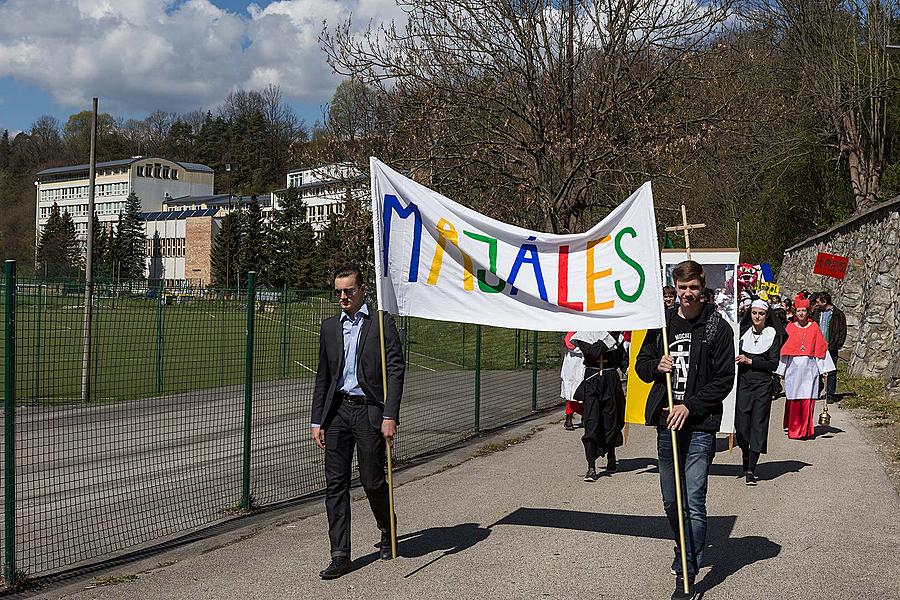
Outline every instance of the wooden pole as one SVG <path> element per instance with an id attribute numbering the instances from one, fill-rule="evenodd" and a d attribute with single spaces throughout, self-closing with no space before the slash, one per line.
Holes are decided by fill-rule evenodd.
<path id="1" fill-rule="evenodd" d="M 391 549 L 393 559 L 397 558 L 397 536 L 395 519 L 394 514 L 394 500 L 392 474 L 392 452 L 393 440 L 386 440 L 386 450 L 387 472 L 390 525 Z M 379 309 L 379 325 L 383 390 L 383 401 L 386 406 L 387 386 L 387 375 L 384 324 L 384 311 Z"/>
<path id="2" fill-rule="evenodd" d="M 676 493 L 676 499 L 678 515 L 679 543 L 683 580 L 684 592 L 689 594 L 689 587 L 685 538 L 685 533 L 683 503 L 677 433 L 675 429 L 670 429 L 671 435 Z M 705 224 L 689 224 L 686 213 L 686 208 L 683 203 L 681 207 L 682 219 L 682 226 L 666 228 L 667 231 L 676 231 L 683 230 L 685 235 L 685 246 L 687 259 L 691 261 L 691 250 L 689 233 L 691 229 L 705 228 Z M 671 372 L 666 372 L 667 397 L 669 414 L 671 415 L 674 407 Z M 667 325 L 664 321 L 662 329 L 663 344 L 665 356 L 669 357 L 669 349 Z"/>
<path id="3" fill-rule="evenodd" d="M 686 555 L 683 501 L 681 487 L 681 481 L 677 434 L 676 430 L 670 429 L 671 435 L 676 493 L 679 532 L 679 544 L 685 593 L 689 593 L 689 586 L 687 574 L 687 559 Z M 674 408 L 671 371 L 666 373 L 667 398 L 670 416 Z M 669 350 L 667 326 L 665 322 L 662 329 L 663 343 L 665 356 L 669 357 Z"/>

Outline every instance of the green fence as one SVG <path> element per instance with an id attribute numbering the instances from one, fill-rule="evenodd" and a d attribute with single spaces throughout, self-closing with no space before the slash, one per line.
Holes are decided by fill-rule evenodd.
<path id="1" fill-rule="evenodd" d="M 308 437 L 320 321 L 338 311 L 330 291 L 251 289 L 234 290 L 168 289 L 140 284 L 93 286 L 89 393 L 84 399 L 84 283 L 14 279 L 10 262 L 0 287 L 5 347 L 3 371 L 5 398 L 2 484 L 5 496 L 2 524 L 4 577 L 43 575 L 156 543 L 240 514 L 247 507 L 259 507 L 302 497 L 324 490 L 323 456 Z M 505 424 L 559 403 L 560 335 L 406 318 L 397 320 L 408 365 L 395 456 L 398 463 L 450 446 L 480 431 Z"/>

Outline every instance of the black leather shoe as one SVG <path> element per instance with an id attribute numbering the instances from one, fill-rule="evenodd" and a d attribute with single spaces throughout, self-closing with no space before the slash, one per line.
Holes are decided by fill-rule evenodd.
<path id="1" fill-rule="evenodd" d="M 325 580 L 329 580 L 338 578 L 347 573 L 351 570 L 351 560 L 347 557 L 337 556 L 332 558 L 331 562 L 327 568 L 320 572 L 320 577 Z"/>
<path id="2" fill-rule="evenodd" d="M 688 576 L 688 592 L 685 594 L 684 587 L 684 580 L 682 576 L 678 575 L 675 581 L 675 589 L 671 597 L 672 600 L 693 600 L 695 596 L 694 583 L 694 576 Z"/>
<path id="3" fill-rule="evenodd" d="M 567 415 L 565 418 L 564 427 L 565 430 L 569 431 L 573 431 L 575 428 L 573 424 L 573 419 L 571 415 Z"/>
<path id="4" fill-rule="evenodd" d="M 389 532 L 383 532 L 381 538 L 379 546 L 380 552 L 380 560 L 391 560 L 394 558 L 392 552 L 391 538 Z"/>

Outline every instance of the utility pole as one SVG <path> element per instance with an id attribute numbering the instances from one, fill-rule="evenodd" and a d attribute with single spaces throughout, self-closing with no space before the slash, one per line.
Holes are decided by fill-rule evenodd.
<path id="1" fill-rule="evenodd" d="M 92 100 L 92 117 L 90 139 L 90 152 L 88 198 L 88 215 L 85 268 L 85 283 L 83 329 L 82 396 L 82 401 L 87 403 L 90 399 L 91 383 L 91 350 L 92 316 L 92 295 L 93 279 L 92 275 L 93 261 L 93 223 L 95 207 L 96 151 L 97 124 L 98 118 L 98 100 L 95 96 Z"/>

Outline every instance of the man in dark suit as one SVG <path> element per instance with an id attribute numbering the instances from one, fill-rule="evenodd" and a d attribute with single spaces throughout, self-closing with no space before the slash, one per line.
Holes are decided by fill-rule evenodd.
<path id="1" fill-rule="evenodd" d="M 334 279 L 335 293 L 342 312 L 323 321 L 320 330 L 319 362 L 316 375 L 311 418 L 312 440 L 325 451 L 326 503 L 332 559 L 330 565 L 319 574 L 324 579 L 334 579 L 350 571 L 350 488 L 352 455 L 356 445 L 360 479 L 381 533 L 380 554 L 382 559 L 392 559 L 391 549 L 388 486 L 385 476 L 386 443 L 392 444 L 399 422 L 399 412 L 405 369 L 399 334 L 390 315 L 384 314 L 384 331 L 387 372 L 387 391 L 383 384 L 379 323 L 370 313 L 365 301 L 366 288 L 361 271 L 357 266 L 349 265 L 336 270 Z"/>

